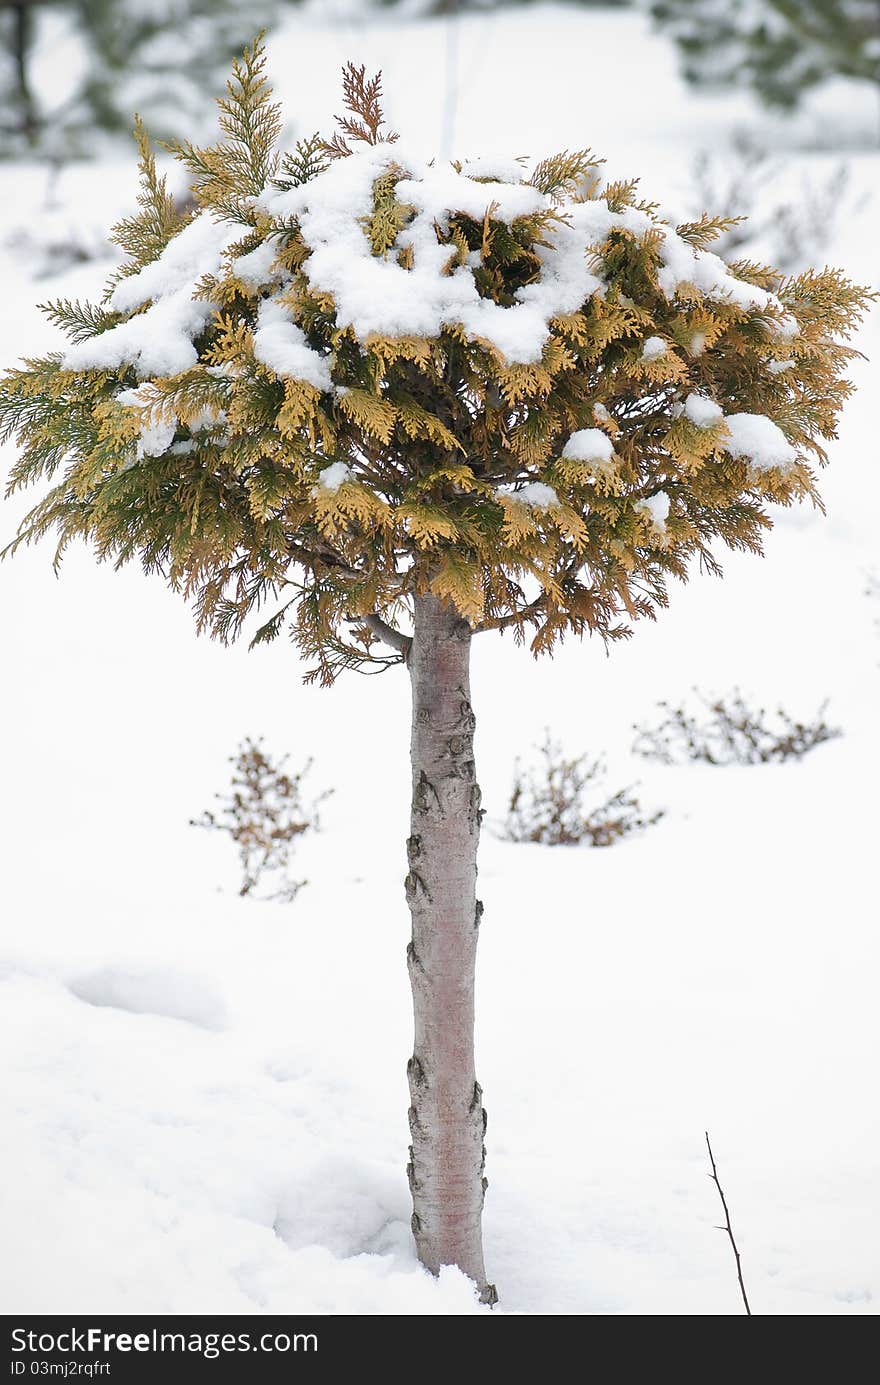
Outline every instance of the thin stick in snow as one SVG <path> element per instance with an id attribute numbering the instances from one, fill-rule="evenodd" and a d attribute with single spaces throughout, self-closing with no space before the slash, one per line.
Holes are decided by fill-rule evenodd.
<path id="1" fill-rule="evenodd" d="M 705 1135 L 712 1171 L 710 1177 L 716 1184 L 725 1216 L 725 1225 L 716 1229 L 727 1232 L 735 1257 L 738 1280 L 746 1314 L 752 1315 L 743 1278 L 740 1254 L 732 1230 L 729 1212 L 724 1192 L 718 1178 L 717 1170 L 708 1132 Z"/>

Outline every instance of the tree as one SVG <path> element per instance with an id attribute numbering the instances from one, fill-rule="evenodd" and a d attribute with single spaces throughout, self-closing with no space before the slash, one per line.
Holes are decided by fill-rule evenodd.
<path id="1" fill-rule="evenodd" d="M 833 269 L 788 280 L 754 264 L 726 265 L 706 248 L 725 223 L 708 217 L 673 230 L 630 182 L 600 183 L 599 162 L 587 151 L 565 152 L 536 162 L 429 164 L 404 152 L 382 122 L 380 79 L 350 65 L 343 74 L 346 113 L 330 141 L 316 136 L 277 156 L 279 124 L 258 45 L 238 62 L 221 107 L 222 140 L 213 147 L 175 146 L 193 181 L 196 207 L 184 215 L 173 205 L 142 130 L 140 211 L 114 229 L 127 258 L 99 307 L 61 301 L 46 307 L 72 344 L 9 373 L 0 391 L 0 423 L 23 444 L 9 489 L 52 476 L 54 485 L 24 521 L 11 549 L 55 531 L 58 560 L 73 539 L 89 541 L 99 559 L 137 560 L 194 603 L 200 627 L 230 641 L 271 601 L 279 602 L 251 637 L 258 644 L 289 628 L 314 680 L 405 665 L 412 683 L 412 796 L 406 892 L 413 923 L 408 956 L 416 1035 L 409 1066 L 413 1229 L 420 1259 L 430 1270 L 457 1264 L 492 1301 L 480 1240 L 486 1119 L 473 1059 L 474 965 L 482 909 L 474 891 L 481 815 L 468 665 L 473 637 L 506 629 L 540 655 L 568 633 L 616 641 L 666 603 L 669 578 L 685 579 L 692 561 L 718 573 L 712 540 L 759 553 L 770 505 L 817 497 L 811 461 L 822 462 L 849 385 L 842 375 L 866 293 Z"/>
<path id="2" fill-rule="evenodd" d="M 875 0 L 767 0 L 757 5 L 751 0 L 650 0 L 647 5 L 658 24 L 669 31 L 680 49 L 685 79 L 699 87 L 714 88 L 735 85 L 752 87 L 767 105 L 793 109 L 808 90 L 835 75 L 880 83 L 880 9 Z"/>
<path id="3" fill-rule="evenodd" d="M 64 157 L 93 152 L 98 134 L 118 135 L 129 130 L 131 108 L 139 110 L 156 135 L 173 135 L 183 119 L 192 127 L 205 128 L 206 99 L 255 28 L 268 25 L 277 14 L 280 0 L 261 0 L 244 8 L 234 0 L 83 0 L 0 0 L 0 89 L 6 114 L 0 125 L 0 152 L 10 155 L 34 154 Z M 67 41 L 76 40 L 82 53 L 82 76 L 61 103 L 34 85 L 33 64 L 40 43 L 41 24 L 49 12 L 61 13 L 67 26 Z"/>

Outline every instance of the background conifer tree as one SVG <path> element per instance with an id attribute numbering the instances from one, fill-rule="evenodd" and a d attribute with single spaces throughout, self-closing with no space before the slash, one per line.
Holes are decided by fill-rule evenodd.
<path id="1" fill-rule="evenodd" d="M 753 88 L 767 105 L 785 108 L 795 107 L 805 92 L 828 78 L 840 76 L 880 83 L 880 9 L 875 0 L 763 0 L 759 5 L 752 0 L 648 0 L 650 10 L 657 23 L 671 34 L 679 48 L 686 79 L 698 87 L 744 86 Z"/>
<path id="2" fill-rule="evenodd" d="M 603 181 L 599 161 L 583 149 L 525 162 L 427 163 L 407 152 L 383 123 L 380 80 L 351 65 L 344 72 L 345 113 L 331 139 L 311 138 L 278 155 L 279 111 L 270 98 L 259 45 L 238 62 L 221 107 L 222 140 L 212 147 L 176 146 L 195 188 L 195 207 L 183 214 L 170 198 L 142 129 L 140 210 L 114 229 L 126 258 L 99 306 L 62 301 L 46 306 L 71 343 L 8 374 L 0 390 L 0 424 L 22 442 L 11 489 L 51 477 L 52 487 L 26 518 L 12 548 L 55 531 L 58 557 L 78 538 L 118 565 L 136 559 L 195 604 L 199 626 L 228 641 L 248 627 L 255 642 L 274 639 L 287 625 L 310 666 L 307 676 L 328 684 L 343 670 L 407 666 L 412 686 L 412 801 L 406 891 L 413 923 L 408 955 L 416 1033 L 409 1066 L 413 1229 L 420 1259 L 431 1270 L 457 1264 L 492 1301 L 481 1244 L 486 1118 L 474 1063 L 474 966 L 482 909 L 474 891 L 481 816 L 468 666 L 473 638 L 506 628 L 540 655 L 569 633 L 613 642 L 666 603 L 669 578 L 685 579 L 693 561 L 717 573 L 716 542 L 759 553 L 771 505 L 817 498 L 814 472 L 848 392 L 846 339 L 867 296 L 834 269 L 787 279 L 758 264 L 727 265 L 708 249 L 726 222 L 708 217 L 673 229 L 631 182 Z"/>
<path id="3" fill-rule="evenodd" d="M 131 110 L 138 110 L 159 139 L 176 133 L 182 118 L 190 129 L 207 129 L 211 95 L 222 81 L 233 58 L 256 29 L 271 25 L 282 6 L 297 0 L 258 0 L 244 7 L 236 0 L 0 0 L 0 99 L 4 113 L 0 125 L 0 152 L 7 155 L 44 154 L 59 158 L 92 154 L 99 135 L 118 135 L 131 129 Z M 59 103 L 52 92 L 39 89 L 33 68 L 49 17 L 58 17 L 65 27 L 64 40 L 81 51 L 73 60 L 83 68 L 72 92 Z"/>

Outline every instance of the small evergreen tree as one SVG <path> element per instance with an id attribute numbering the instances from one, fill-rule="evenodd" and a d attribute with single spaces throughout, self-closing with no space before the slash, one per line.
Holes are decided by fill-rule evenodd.
<path id="1" fill-rule="evenodd" d="M 880 83 L 880 8 L 875 0 L 764 0 L 760 5 L 751 0 L 648 0 L 648 7 L 657 23 L 671 34 L 680 50 L 685 78 L 698 87 L 713 88 L 735 85 L 752 87 L 767 105 L 792 109 L 807 91 L 830 77 L 842 76 Z"/>
<path id="2" fill-rule="evenodd" d="M 315 136 L 278 158 L 278 121 L 258 46 L 238 63 L 221 106 L 222 140 L 213 147 L 176 146 L 195 187 L 196 208 L 182 215 L 170 197 L 141 130 L 141 209 L 114 231 L 127 257 L 99 307 L 64 301 L 47 307 L 72 343 L 9 374 L 0 390 L 0 424 L 22 442 L 10 489 L 51 477 L 54 485 L 26 519 L 12 548 L 56 531 L 59 557 L 74 539 L 88 540 L 100 559 L 138 560 L 195 603 L 200 626 L 229 641 L 267 601 L 282 600 L 252 638 L 270 641 L 288 623 L 313 676 L 328 684 L 343 670 L 406 665 L 412 683 L 412 802 L 406 889 L 414 929 L 408 951 L 416 1036 L 409 1064 L 413 1232 L 425 1266 L 459 1265 L 492 1300 L 481 1249 L 485 1115 L 473 1061 L 474 969 L 481 910 L 474 891 L 482 804 L 475 768 L 469 665 L 472 638 L 508 628 L 538 655 L 569 633 L 614 641 L 666 603 L 669 578 L 684 579 L 693 560 L 718 573 L 713 541 L 759 553 L 770 505 L 817 497 L 814 472 L 850 387 L 842 375 L 866 293 L 833 269 L 788 280 L 757 264 L 726 265 L 708 249 L 724 222 L 710 217 L 672 229 L 630 181 L 601 183 L 598 162 L 587 150 L 568 151 L 536 162 L 427 163 L 402 149 L 382 122 L 380 81 L 351 66 L 343 74 L 347 113 L 329 142 Z"/>

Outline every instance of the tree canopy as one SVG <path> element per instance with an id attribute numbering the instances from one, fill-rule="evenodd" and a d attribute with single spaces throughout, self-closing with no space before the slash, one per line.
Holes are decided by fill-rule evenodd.
<path id="1" fill-rule="evenodd" d="M 70 338 L 68 346 L 10 372 L 0 388 L 0 425 L 22 442 L 9 490 L 51 477 L 52 487 L 26 518 L 12 547 L 55 531 L 60 555 L 77 538 L 120 565 L 135 558 L 194 601 L 200 625 L 229 640 L 260 610 L 259 642 L 290 627 L 315 676 L 330 682 L 342 667 L 380 668 L 400 655 L 376 652 L 377 620 L 393 626 L 414 591 L 448 598 L 476 630 L 510 627 L 540 653 L 568 631 L 614 640 L 666 602 L 669 578 L 685 578 L 692 560 L 718 571 L 717 543 L 758 551 L 774 505 L 817 498 L 815 473 L 850 387 L 843 373 L 853 351 L 846 343 L 868 296 L 834 269 L 787 278 L 757 263 L 725 264 L 709 247 L 727 221 L 710 216 L 673 228 L 633 181 L 608 181 L 589 150 L 568 151 L 538 160 L 429 162 L 409 152 L 383 122 L 380 80 L 351 65 L 344 72 L 345 113 L 331 139 L 315 136 L 279 153 L 280 114 L 267 84 L 260 42 L 238 62 L 220 105 L 222 137 L 213 147 L 172 146 L 190 175 L 196 205 L 182 212 L 170 197 L 142 127 L 140 208 L 113 230 L 125 257 L 99 306 L 59 301 L 45 309 Z"/>

